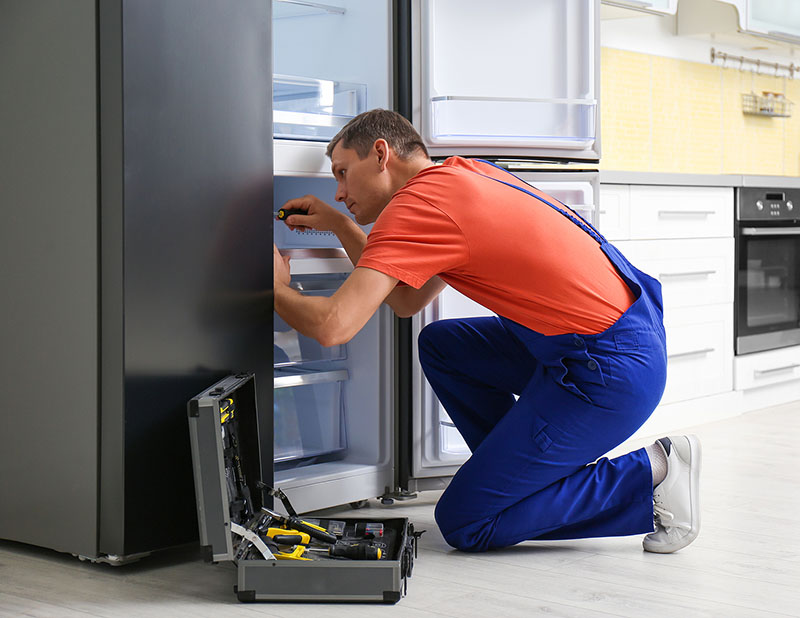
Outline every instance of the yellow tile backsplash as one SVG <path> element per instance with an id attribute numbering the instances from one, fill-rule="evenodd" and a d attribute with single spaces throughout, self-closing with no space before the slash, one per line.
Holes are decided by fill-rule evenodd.
<path id="1" fill-rule="evenodd" d="M 602 47 L 601 56 L 601 91 L 602 169 L 666 172 L 723 174 L 755 174 L 800 176 L 800 81 L 743 71 L 735 67 L 724 67 Z M 753 116 L 742 113 L 742 94 L 752 92 L 760 94 L 764 91 L 784 93 L 789 100 L 797 103 L 791 118 Z"/>

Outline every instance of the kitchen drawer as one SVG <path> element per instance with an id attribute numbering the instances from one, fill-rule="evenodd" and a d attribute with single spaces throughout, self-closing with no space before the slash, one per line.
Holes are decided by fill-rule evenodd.
<path id="1" fill-rule="evenodd" d="M 683 307 L 733 302 L 734 290 L 734 238 L 713 238 L 703 239 L 632 241 L 622 241 L 614 243 L 633 265 L 661 282 L 665 307 Z"/>
<path id="2" fill-rule="evenodd" d="M 634 185 L 630 187 L 630 239 L 639 239 L 732 237 L 733 231 L 734 197 L 732 188 L 719 187 L 644 186 Z"/>
<path id="3" fill-rule="evenodd" d="M 735 360 L 735 390 L 744 390 L 796 380 L 800 380 L 800 346 L 794 346 L 775 350 L 739 356 Z M 800 381 L 798 387 L 798 394 L 800 397 Z"/>
<path id="4" fill-rule="evenodd" d="M 612 241 L 630 238 L 630 185 L 600 184 L 600 197 L 598 227 L 601 234 L 607 239 Z"/>
<path id="5" fill-rule="evenodd" d="M 732 304 L 726 303 L 701 307 L 666 309 L 664 320 L 667 338 L 668 367 L 667 372 L 667 384 L 660 404 L 670 403 L 729 391 L 733 390 L 733 325 Z"/>

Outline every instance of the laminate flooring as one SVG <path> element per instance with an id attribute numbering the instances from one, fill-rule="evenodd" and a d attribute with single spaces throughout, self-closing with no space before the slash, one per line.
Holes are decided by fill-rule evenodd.
<path id="1" fill-rule="evenodd" d="M 700 435 L 705 453 L 701 489 L 703 521 L 701 533 L 693 545 L 671 556 L 643 553 L 640 537 L 528 543 L 480 555 L 455 552 L 446 545 L 434 524 L 433 511 L 439 492 L 424 492 L 415 500 L 384 507 L 374 500 L 364 510 L 334 509 L 323 512 L 327 516 L 338 513 L 369 517 L 408 516 L 418 529 L 425 529 L 407 595 L 397 605 L 293 604 L 240 604 L 233 593 L 236 574 L 232 565 L 203 563 L 196 547 L 164 552 L 123 567 L 84 563 L 71 556 L 8 541 L 0 541 L 0 616 L 49 618 L 126 617 L 195 618 L 199 617 L 354 618 L 380 616 L 419 618 L 450 617 L 465 618 L 549 616 L 734 617 L 800 616 L 800 535 L 797 523 L 800 505 L 800 402 L 757 411 L 723 421 L 686 429 Z M 640 439 L 616 450 L 612 455 L 651 442 Z"/>

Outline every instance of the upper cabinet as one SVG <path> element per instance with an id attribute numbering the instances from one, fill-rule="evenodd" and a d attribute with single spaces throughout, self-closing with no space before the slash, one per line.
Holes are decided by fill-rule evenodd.
<path id="1" fill-rule="evenodd" d="M 795 0 L 681 0 L 678 8 L 677 31 L 678 35 L 712 34 L 719 35 L 743 34 L 756 36 L 776 42 L 800 45 L 800 3 Z"/>
<path id="2" fill-rule="evenodd" d="M 414 120 L 432 154 L 503 155 L 571 160 L 598 160 L 600 153 L 599 126 L 599 0 L 417 0 L 414 4 L 412 46 L 414 56 L 412 63 L 414 107 Z"/>
<path id="3" fill-rule="evenodd" d="M 329 174 L 329 163 L 324 154 L 327 143 L 352 117 L 368 109 L 391 107 L 392 61 L 392 44 L 391 0 L 334 0 L 324 3 L 301 0 L 273 0 L 273 111 L 275 166 L 277 174 Z"/>

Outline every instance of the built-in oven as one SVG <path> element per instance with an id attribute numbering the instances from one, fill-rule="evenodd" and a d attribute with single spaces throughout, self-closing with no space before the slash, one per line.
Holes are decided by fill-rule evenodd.
<path id="1" fill-rule="evenodd" d="M 739 355 L 800 344 L 800 189 L 777 189 L 742 187 L 736 190 L 736 258 L 737 262 L 735 296 L 735 353 Z"/>

